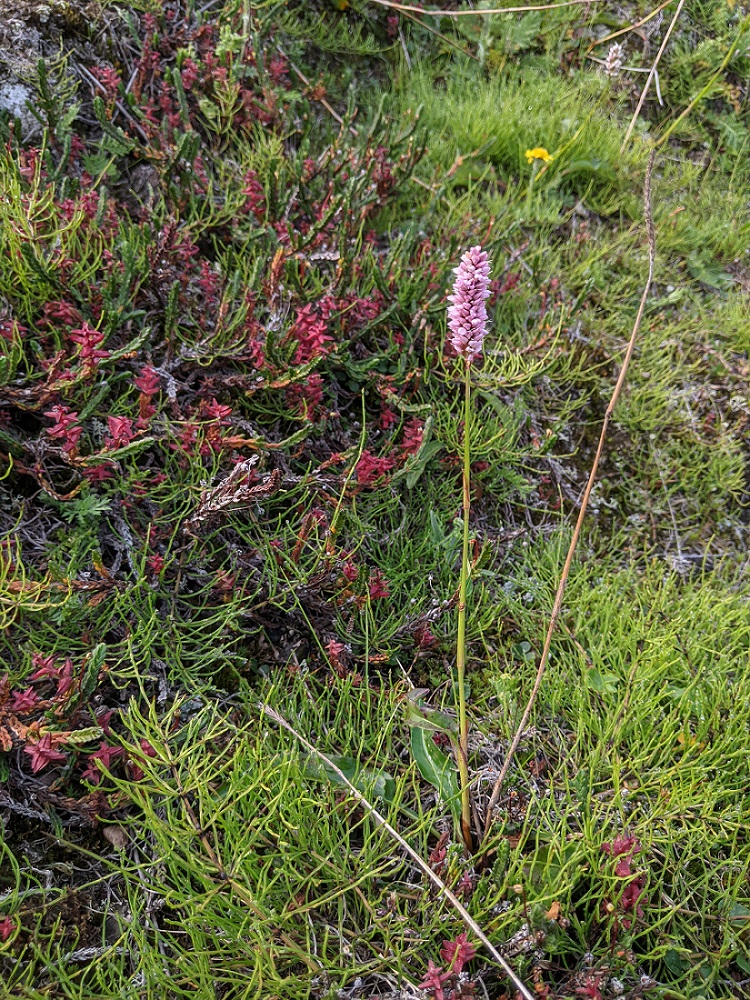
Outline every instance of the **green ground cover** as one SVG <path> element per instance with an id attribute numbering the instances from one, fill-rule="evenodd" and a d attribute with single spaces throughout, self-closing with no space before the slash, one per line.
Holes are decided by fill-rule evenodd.
<path id="1" fill-rule="evenodd" d="M 0 608 L 4 667 L 0 684 L 0 994 L 15 998 L 213 997 L 516 997 L 516 989 L 444 897 L 347 786 L 342 771 L 454 892 L 535 997 L 745 997 L 750 985 L 748 674 L 747 487 L 750 11 L 740 2 L 581 4 L 515 13 L 439 17 L 364 0 L 221 2 L 54 7 L 40 24 L 44 61 L 25 76 L 34 114 L 0 113 Z M 492 789 L 528 700 L 577 509 L 648 271 L 642 187 L 652 147 L 656 269 L 625 390 L 615 411 L 546 674 L 481 848 L 469 856 L 456 833 L 456 777 L 449 757 L 461 541 L 462 371 L 446 342 L 445 300 L 462 250 L 480 243 L 493 258 L 490 332 L 472 378 L 472 573 L 467 631 L 470 770 L 478 842 Z M 676 16 L 647 97 L 636 115 L 639 93 Z M 263 706 L 280 713 L 301 738 L 278 725 Z"/>

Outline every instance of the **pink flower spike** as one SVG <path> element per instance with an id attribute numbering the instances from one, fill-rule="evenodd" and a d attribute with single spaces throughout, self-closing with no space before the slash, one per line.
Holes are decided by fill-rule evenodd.
<path id="1" fill-rule="evenodd" d="M 0 922 L 0 942 L 6 942 L 16 928 L 16 924 L 10 917 L 6 916 Z"/>
<path id="2" fill-rule="evenodd" d="M 481 353 L 483 342 L 486 335 L 488 318 L 485 303 L 490 294 L 490 263 L 488 254 L 478 245 L 469 249 L 462 257 L 459 266 L 453 270 L 456 276 L 452 295 L 448 296 L 448 301 L 452 303 L 448 310 L 448 323 L 453 349 L 470 364 Z"/>

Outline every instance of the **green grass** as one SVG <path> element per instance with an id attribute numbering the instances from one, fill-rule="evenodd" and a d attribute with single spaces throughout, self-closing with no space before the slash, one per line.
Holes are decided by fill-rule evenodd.
<path id="1" fill-rule="evenodd" d="M 477 923 L 542 998 L 658 996 L 673 1000 L 743 996 L 750 979 L 747 764 L 749 610 L 744 553 L 747 547 L 747 58 L 740 5 L 687 4 L 659 67 L 663 106 L 648 98 L 630 141 L 622 144 L 645 75 L 606 78 L 587 55 L 607 56 L 601 37 L 649 13 L 641 3 L 623 21 L 604 5 L 480 19 L 387 20 L 392 11 L 356 0 L 342 12 L 329 2 L 187 8 L 171 23 L 158 3 L 123 11 L 119 32 L 66 28 L 67 67 L 111 65 L 123 80 L 109 97 L 57 64 L 37 82 L 41 133 L 25 138 L 0 118 L 0 330 L 1 646 L 9 680 L 0 690 L 4 827 L 0 839 L 0 972 L 8 998 L 305 997 L 411 994 L 463 923 L 335 775 L 261 711 L 266 703 L 339 767 L 462 898 Z M 658 268 L 625 389 L 616 409 L 546 674 L 481 855 L 464 857 L 432 733 L 419 745 L 413 728 L 451 713 L 461 529 L 461 376 L 445 349 L 445 295 L 461 250 L 481 242 L 495 263 L 490 337 L 472 390 L 473 573 L 467 629 L 471 776 L 480 818 L 527 701 L 575 515 L 648 268 L 641 193 L 650 143 L 662 138 L 653 179 Z M 204 492 L 253 455 L 257 486 L 278 474 L 281 488 L 194 523 Z M 478 995 L 511 996 L 500 971 L 480 952 L 467 968 Z M 674 9 L 646 37 L 626 34 L 627 66 L 649 66 Z M 29 754 L 41 726 L 65 755 L 33 774 Z M 119 749 L 97 784 L 83 777 L 101 743 Z M 102 335 L 91 365 L 75 331 L 87 324 Z M 555 159 L 532 170 L 524 151 L 540 145 Z M 144 368 L 156 368 L 157 389 L 138 389 Z M 317 348 L 308 330 L 316 319 L 330 339 Z M 69 413 L 80 436 L 53 429 Z M 39 702 L 18 709 L 18 696 L 31 688 Z M 668 129 L 703 90 L 702 98 L 671 134 Z M 55 676 L 31 678 L 48 656 Z"/>
<path id="2" fill-rule="evenodd" d="M 174 996 L 217 989 L 230 996 L 300 996 L 300 990 L 343 987 L 357 975 L 415 982 L 441 939 L 460 929 L 454 915 L 415 881 L 410 862 L 308 754 L 254 707 L 261 701 L 281 711 L 320 751 L 358 761 L 358 784 L 422 854 L 428 855 L 445 813 L 428 795 L 405 751 L 408 733 L 399 703 L 404 683 L 324 683 L 305 668 L 221 699 L 204 689 L 144 713 L 133 703 L 125 718 L 133 754 L 145 738 L 155 750 L 140 781 L 108 781 L 115 812 L 108 822 L 121 832 L 126 849 L 111 854 L 99 882 L 109 887 L 109 932 L 100 957 L 90 965 L 70 960 L 74 941 L 54 951 L 57 991 L 70 997 L 113 996 L 126 980 L 154 993 L 167 980 Z M 488 850 L 494 862 L 481 874 L 468 907 L 495 941 L 509 940 L 529 919 L 558 981 L 564 981 L 588 950 L 598 966 L 630 982 L 645 974 L 670 983 L 670 996 L 721 995 L 728 969 L 743 969 L 749 958 L 742 932 L 750 914 L 746 875 L 748 677 L 742 663 L 750 631 L 746 586 L 725 572 L 681 582 L 658 559 L 601 580 L 601 565 L 590 564 L 572 577 L 565 627 L 555 645 L 530 735 L 524 739 Z M 534 667 L 515 645 L 493 658 L 473 683 L 476 762 L 488 766 L 501 758 L 496 733 L 509 732 L 521 710 Z M 626 932 L 605 909 L 616 904 L 628 879 L 617 878 L 602 845 L 626 831 L 640 842 L 632 872 L 645 875 L 642 917 Z M 17 996 L 45 996 L 35 959 L 55 935 L 46 924 L 22 953 L 7 987 Z M 537 645 L 544 622 L 524 593 L 508 593 L 496 611 L 519 638 Z M 535 605 L 542 605 L 559 569 L 552 547 L 537 545 L 523 560 L 518 574 L 537 582 Z M 34 878 L 23 863 L 17 877 L 18 909 L 33 918 Z M 471 865 L 452 850 L 444 878 L 454 883 Z M 48 894 L 37 921 L 68 896 L 62 888 Z M 89 855 L 61 836 L 81 866 Z M 556 902 L 562 919 L 545 918 Z"/>

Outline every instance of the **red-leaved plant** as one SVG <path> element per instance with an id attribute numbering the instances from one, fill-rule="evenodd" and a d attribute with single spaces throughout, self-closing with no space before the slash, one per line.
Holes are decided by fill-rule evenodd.
<path id="1" fill-rule="evenodd" d="M 475 985 L 464 972 L 464 966 L 475 957 L 476 949 L 468 940 L 465 932 L 461 932 L 452 940 L 444 940 L 439 953 L 444 965 L 437 965 L 429 959 L 427 973 L 419 985 L 420 989 L 428 991 L 433 1000 L 464 1000 L 475 996 Z"/>

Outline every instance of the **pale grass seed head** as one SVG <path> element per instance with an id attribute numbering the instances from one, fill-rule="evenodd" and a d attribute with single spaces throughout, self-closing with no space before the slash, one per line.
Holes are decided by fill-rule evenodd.
<path id="1" fill-rule="evenodd" d="M 618 43 L 613 43 L 610 47 L 604 62 L 604 72 L 608 77 L 615 78 L 619 75 L 624 63 L 624 49 L 622 45 Z"/>

